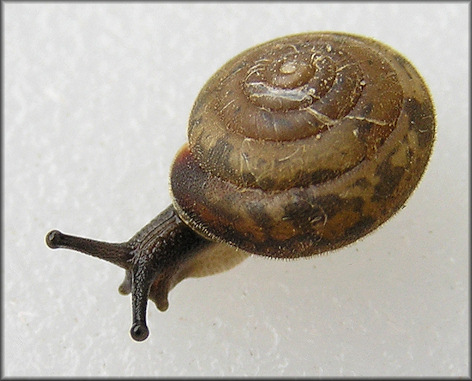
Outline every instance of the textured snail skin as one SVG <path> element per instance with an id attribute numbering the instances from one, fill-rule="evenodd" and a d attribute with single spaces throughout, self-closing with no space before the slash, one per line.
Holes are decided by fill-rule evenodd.
<path id="1" fill-rule="evenodd" d="M 423 80 L 410 63 L 391 48 L 367 38 L 336 33 L 310 33 L 285 37 L 261 45 L 244 52 L 223 66 L 205 85 L 194 104 L 189 123 L 189 145 L 180 151 L 171 170 L 171 185 L 175 207 L 186 223 L 209 239 L 227 242 L 248 252 L 272 257 L 289 258 L 314 255 L 344 246 L 367 234 L 391 217 L 404 203 L 415 188 L 424 171 L 432 149 L 435 125 L 433 104 Z"/>
<path id="2" fill-rule="evenodd" d="M 49 232 L 46 236 L 46 244 L 52 249 L 63 248 L 75 250 L 105 260 L 125 269 L 126 273 L 125 278 L 119 288 L 119 292 L 124 295 L 132 293 L 133 324 L 130 332 L 133 339 L 137 341 L 142 341 L 146 339 L 149 333 L 146 323 L 146 317 L 147 299 L 151 299 L 159 310 L 164 311 L 169 307 L 168 294 L 176 284 L 188 277 L 199 277 L 211 275 L 232 268 L 247 258 L 248 254 L 231 246 L 207 240 L 190 229 L 179 217 L 173 207 L 169 206 L 128 241 L 123 243 L 108 243 L 64 234 L 56 230 Z"/>
<path id="3" fill-rule="evenodd" d="M 50 248 L 68 248 L 111 262 L 125 269 L 127 274 L 118 291 L 132 295 L 133 324 L 130 332 L 133 340 L 144 341 L 149 333 L 146 322 L 147 299 L 151 299 L 162 312 L 168 308 L 168 292 L 186 277 L 209 275 L 232 268 L 252 253 L 277 258 L 306 257 L 342 247 L 369 233 L 393 215 L 405 202 L 417 185 L 429 160 L 435 135 L 434 108 L 424 81 L 408 61 L 389 47 L 364 37 L 335 33 L 308 33 L 280 38 L 247 50 L 225 64 L 203 87 L 191 112 L 188 131 L 189 142 L 177 154 L 171 170 L 170 181 L 173 203 L 126 243 L 108 243 L 64 234 L 56 230 L 47 233 L 46 242 Z"/>

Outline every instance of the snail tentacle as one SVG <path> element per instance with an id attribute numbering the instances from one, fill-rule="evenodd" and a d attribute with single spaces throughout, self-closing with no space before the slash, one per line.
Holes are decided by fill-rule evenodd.
<path id="1" fill-rule="evenodd" d="M 131 258 L 131 248 L 128 243 L 111 243 L 65 234 L 57 230 L 51 230 L 46 236 L 46 244 L 53 249 L 64 248 L 76 251 L 101 259 L 105 260 L 126 269 Z"/>

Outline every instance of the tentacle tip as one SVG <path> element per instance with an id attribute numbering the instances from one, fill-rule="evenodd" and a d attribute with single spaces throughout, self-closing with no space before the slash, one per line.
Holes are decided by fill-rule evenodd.
<path id="1" fill-rule="evenodd" d="M 57 230 L 52 230 L 46 235 L 45 239 L 47 246 L 53 249 L 61 248 L 61 244 L 64 234 Z"/>
<path id="2" fill-rule="evenodd" d="M 149 331 L 145 323 L 143 322 L 137 322 L 132 325 L 130 332 L 132 338 L 136 341 L 144 341 L 149 335 Z"/>
<path id="3" fill-rule="evenodd" d="M 155 302 L 156 306 L 161 312 L 165 312 L 168 308 L 169 307 L 169 303 L 167 299 L 167 298 L 163 299 L 162 299 Z"/>
<path id="4" fill-rule="evenodd" d="M 126 295 L 130 294 L 131 290 L 131 288 L 126 284 L 121 284 L 118 288 L 118 292 L 122 295 Z"/>

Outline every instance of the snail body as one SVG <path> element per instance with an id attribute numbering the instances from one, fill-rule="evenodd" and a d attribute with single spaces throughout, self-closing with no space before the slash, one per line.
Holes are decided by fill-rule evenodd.
<path id="1" fill-rule="evenodd" d="M 280 38 L 247 50 L 226 63 L 205 85 L 196 100 L 189 119 L 188 142 L 178 153 L 172 166 L 170 180 L 173 204 L 126 243 L 111 244 L 65 235 L 54 230 L 45 238 L 49 246 L 70 248 L 105 259 L 125 268 L 127 274 L 119 291 L 132 294 L 133 316 L 132 338 L 143 341 L 148 334 L 145 318 L 147 298 L 152 299 L 160 310 L 168 308 L 167 294 L 179 281 L 189 276 L 204 275 L 232 267 L 251 254 L 280 258 L 307 257 L 342 247 L 369 233 L 391 217 L 405 202 L 415 188 L 425 169 L 431 153 L 435 132 L 434 107 L 425 83 L 411 64 L 391 48 L 368 38 L 338 33 L 308 33 Z"/>

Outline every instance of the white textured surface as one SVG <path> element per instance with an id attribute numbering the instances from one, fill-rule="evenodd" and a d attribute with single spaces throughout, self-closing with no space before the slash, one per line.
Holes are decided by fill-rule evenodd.
<path id="1" fill-rule="evenodd" d="M 234 3 L 44 4 L 4 2 L 4 191 L 4 328 L 4 376 L 409 376 L 463 376 L 468 374 L 468 116 L 468 4 L 261 3 Z M 135 343 L 129 338 L 130 299 L 116 293 L 124 271 L 107 263 L 68 251 L 51 251 L 44 243 L 44 236 L 50 228 L 111 241 L 126 240 L 170 202 L 167 175 L 174 154 L 186 139 L 186 124 L 190 108 L 201 86 L 224 62 L 248 47 L 285 34 L 319 30 L 337 30 L 366 35 L 387 43 L 408 57 L 428 81 L 437 109 L 438 135 L 434 153 L 425 177 L 404 210 L 375 233 L 334 254 L 309 260 L 282 262 L 251 258 L 229 272 L 201 279 L 184 281 L 170 295 L 170 309 L 162 314 L 151 305 L 148 314 L 151 337 L 143 343 Z"/>

